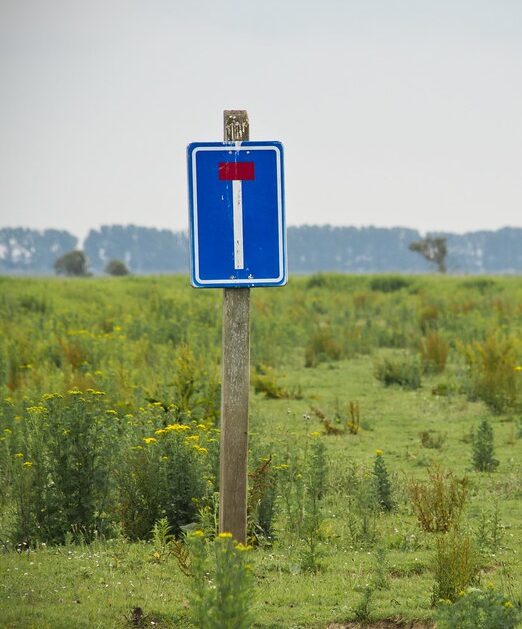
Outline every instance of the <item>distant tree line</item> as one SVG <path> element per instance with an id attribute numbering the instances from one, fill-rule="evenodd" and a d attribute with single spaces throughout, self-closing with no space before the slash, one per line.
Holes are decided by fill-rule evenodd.
<path id="1" fill-rule="evenodd" d="M 321 271 L 360 273 L 398 272 L 411 273 L 430 272 L 436 270 L 460 273 L 522 273 L 522 228 L 506 228 L 496 231 L 471 232 L 466 234 L 432 233 L 423 237 L 417 230 L 402 228 L 304 226 L 288 228 L 289 270 L 293 273 L 310 273 Z M 19 228 L 0 228 L 0 273 L 51 274 L 56 271 L 67 274 L 57 261 L 66 254 L 81 250 L 85 257 L 84 274 L 120 274 L 187 273 L 189 256 L 188 237 L 186 233 L 129 225 L 108 225 L 90 231 L 81 247 L 76 237 L 65 231 L 48 229 L 44 231 Z"/>

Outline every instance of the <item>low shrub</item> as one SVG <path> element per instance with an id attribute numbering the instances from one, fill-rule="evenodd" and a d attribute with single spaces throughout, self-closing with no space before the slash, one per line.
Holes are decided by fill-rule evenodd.
<path id="1" fill-rule="evenodd" d="M 395 358 L 386 357 L 375 363 L 374 370 L 374 376 L 386 386 L 398 385 L 404 388 L 412 390 L 420 388 L 421 384 L 421 372 L 418 360 L 405 354 L 404 356 Z"/>
<path id="2" fill-rule="evenodd" d="M 375 493 L 375 497 L 379 508 L 383 511 L 392 511 L 394 508 L 394 501 L 392 495 L 392 488 L 388 472 L 384 461 L 383 452 L 377 449 L 374 461 L 373 474 Z"/>
<path id="3" fill-rule="evenodd" d="M 481 472 L 492 472 L 498 467 L 499 462 L 494 456 L 494 438 L 492 426 L 488 420 L 484 419 L 479 426 L 477 431 L 473 432 L 472 443 L 472 460 L 474 469 Z"/>
<path id="4" fill-rule="evenodd" d="M 439 308 L 435 304 L 429 303 L 423 306 L 420 310 L 419 315 L 419 325 L 421 330 L 423 334 L 427 334 L 431 331 L 437 328 L 440 314 Z"/>
<path id="5" fill-rule="evenodd" d="M 289 391 L 288 391 L 277 382 L 277 376 L 273 369 L 269 366 L 260 364 L 255 367 L 251 373 L 251 383 L 256 393 L 263 393 L 267 399 L 278 399 L 291 398 L 292 396 Z"/>
<path id="6" fill-rule="evenodd" d="M 193 422 L 189 425 L 174 423 L 154 431 L 154 436 L 143 437 L 140 443 L 129 444 L 118 471 L 117 478 L 118 501 L 117 508 L 121 524 L 126 535 L 132 539 L 147 539 L 156 521 L 165 517 L 175 536 L 180 534 L 181 527 L 196 521 L 198 517 L 198 509 L 203 507 L 206 497 L 213 492 L 218 443 L 214 430 L 203 424 Z"/>
<path id="7" fill-rule="evenodd" d="M 428 482 L 410 481 L 408 491 L 411 503 L 421 529 L 429 533 L 447 532 L 457 525 L 468 496 L 468 481 L 466 477 L 458 479 L 450 472 L 445 472 L 437 466 L 433 466 L 428 471 Z"/>
<path id="8" fill-rule="evenodd" d="M 467 588 L 466 591 L 462 591 L 454 602 L 444 601 L 437 609 L 436 617 L 438 629 L 496 629 L 515 629 L 522 620 L 522 611 L 520 605 L 516 602 L 511 600 L 503 594 L 492 589 Z"/>
<path id="9" fill-rule="evenodd" d="M 431 331 L 420 341 L 420 353 L 424 372 L 429 373 L 441 373 L 445 368 L 449 351 L 449 346 L 446 340 L 435 331 Z"/>
<path id="10" fill-rule="evenodd" d="M 430 449 L 441 449 L 446 441 L 447 437 L 447 433 L 442 433 L 432 430 L 426 430 L 419 433 L 420 442 L 423 447 Z"/>
<path id="11" fill-rule="evenodd" d="M 248 529 L 247 536 L 250 543 L 271 543 L 274 536 L 273 526 L 276 509 L 277 487 L 277 467 L 273 465 L 272 456 L 260 458 L 255 468 L 249 472 L 249 483 L 247 508 L 248 522 Z"/>
<path id="12" fill-rule="evenodd" d="M 95 533 L 104 531 L 110 520 L 108 512 L 111 503 L 110 486 L 110 476 L 115 464 L 121 428 L 116 412 L 107 409 L 102 392 L 91 390 L 85 392 L 70 390 L 66 395 L 46 394 L 38 405 L 27 408 L 22 434 L 19 441 L 20 451 L 15 453 L 13 472 L 17 515 L 15 537 L 20 539 L 50 543 L 63 543 L 67 534 L 74 531 L 88 541 Z"/>
<path id="13" fill-rule="evenodd" d="M 404 277 L 391 275 L 392 276 L 382 276 L 373 278 L 370 282 L 370 286 L 371 290 L 386 293 L 395 292 L 411 286 L 412 281 Z"/>
<path id="14" fill-rule="evenodd" d="M 190 582 L 191 592 L 189 599 L 191 617 L 195 627 L 202 629 L 222 629 L 230 627 L 237 629 L 251 629 L 253 622 L 253 577 L 246 560 L 250 547 L 236 543 L 229 532 L 222 532 L 213 540 L 206 540 L 202 531 L 198 530 L 189 534 L 187 540 L 190 552 L 190 566 L 192 577 Z"/>
<path id="15" fill-rule="evenodd" d="M 454 602 L 457 598 L 459 593 L 476 581 L 479 570 L 478 555 L 468 536 L 457 530 L 454 530 L 448 533 L 439 535 L 436 541 L 436 548 L 434 572 L 435 580 L 432 596 L 432 604 L 435 605 L 442 600 Z"/>
<path id="16" fill-rule="evenodd" d="M 341 358 L 342 350 L 340 343 L 334 337 L 328 326 L 318 327 L 312 334 L 305 347 L 305 367 L 315 367 L 323 362 L 336 361 Z"/>
<path id="17" fill-rule="evenodd" d="M 520 385 L 517 371 L 518 359 L 517 346 L 513 338 L 500 338 L 496 336 L 489 336 L 485 341 L 469 344 L 462 349 L 468 366 L 469 392 L 471 398 L 483 400 L 494 413 L 503 413 L 515 407 L 517 400 Z"/>

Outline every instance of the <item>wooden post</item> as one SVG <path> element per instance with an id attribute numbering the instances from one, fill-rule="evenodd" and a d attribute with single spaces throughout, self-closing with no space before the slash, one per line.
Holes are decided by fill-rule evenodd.
<path id="1" fill-rule="evenodd" d="M 220 499 L 219 526 L 220 532 L 230 532 L 238 542 L 246 543 L 247 526 L 248 424 L 250 373 L 250 343 L 249 334 L 250 288 L 225 288 L 223 298 L 222 390 L 221 409 L 220 464 Z M 247 111 L 226 110 L 224 114 L 224 141 L 245 141 L 249 139 L 249 124 Z"/>

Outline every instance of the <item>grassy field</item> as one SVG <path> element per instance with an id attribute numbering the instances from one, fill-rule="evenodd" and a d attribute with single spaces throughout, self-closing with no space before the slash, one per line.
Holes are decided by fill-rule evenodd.
<path id="1" fill-rule="evenodd" d="M 431 626 L 435 617 L 444 624 L 442 609 L 456 617 L 460 605 L 473 615 L 473 596 L 486 596 L 492 620 L 483 627 L 504 627 L 522 601 L 522 279 L 486 278 L 317 275 L 293 279 L 286 288 L 252 290 L 252 369 L 249 528 L 251 548 L 229 569 L 252 614 L 248 625 L 207 625 L 304 628 L 353 625 L 372 621 L 377 626 Z M 221 291 L 196 291 L 179 277 L 48 280 L 0 278 L 0 625 L 7 627 L 196 627 L 197 555 L 185 561 L 194 576 L 183 575 L 186 530 L 202 530 L 206 567 L 201 574 L 207 604 L 223 576 L 205 577 L 225 540 L 216 539 L 221 303 Z M 174 537 L 150 530 L 164 517 Z"/>

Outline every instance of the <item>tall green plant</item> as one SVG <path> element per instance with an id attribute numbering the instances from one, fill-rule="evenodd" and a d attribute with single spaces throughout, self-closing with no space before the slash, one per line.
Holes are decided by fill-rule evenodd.
<path id="1" fill-rule="evenodd" d="M 478 555 L 469 537 L 458 530 L 454 530 L 449 533 L 438 535 L 436 541 L 436 547 L 434 571 L 435 581 L 432 597 L 432 601 L 434 605 L 443 600 L 455 601 L 459 593 L 475 582 L 479 571 Z"/>
<path id="2" fill-rule="evenodd" d="M 116 413 L 108 415 L 103 393 L 92 390 L 83 393 L 77 390 L 71 390 L 64 396 L 56 394 L 44 395 L 40 404 L 27 409 L 20 452 L 14 456 L 24 460 L 23 466 L 17 469 L 17 482 L 23 482 L 23 491 L 17 499 L 17 535 L 34 540 L 63 543 L 67 532 L 76 531 L 88 540 L 96 531 L 103 530 L 108 523 L 110 476 L 118 447 L 119 423 Z"/>
<path id="3" fill-rule="evenodd" d="M 522 620 L 522 611 L 517 602 L 490 588 L 486 589 L 481 589 L 476 588 L 468 588 L 460 594 L 454 603 L 447 601 L 439 606 L 436 616 L 438 629 L 497 629 L 515 629 Z"/>
<path id="4" fill-rule="evenodd" d="M 220 533 L 215 540 L 206 540 L 202 531 L 196 531 L 188 536 L 191 559 L 190 567 L 192 575 L 191 583 L 190 610 L 194 625 L 200 629 L 250 629 L 253 621 L 252 605 L 253 601 L 253 580 L 251 571 L 246 559 L 250 547 L 235 543 L 230 533 L 226 532 Z"/>
<path id="5" fill-rule="evenodd" d="M 502 338 L 492 335 L 482 342 L 475 342 L 464 347 L 464 355 L 467 361 L 470 384 L 470 396 L 483 400 L 494 413 L 501 413 L 513 408 L 517 402 L 519 391 L 519 380 L 516 368 L 518 364 L 518 353 L 515 341 L 512 337 Z"/>
<path id="6" fill-rule="evenodd" d="M 446 532 L 457 526 L 468 495 L 468 481 L 466 477 L 459 479 L 450 472 L 446 472 L 437 466 L 432 466 L 428 472 L 428 480 L 424 482 L 414 480 L 409 482 L 408 491 L 412 506 L 422 530 L 432 533 Z"/>
<path id="7" fill-rule="evenodd" d="M 118 499 L 118 512 L 125 533 L 132 539 L 148 538 L 155 522 L 165 517 L 174 533 L 179 534 L 183 526 L 198 520 L 198 509 L 202 508 L 207 494 L 213 491 L 214 460 L 217 455 L 217 442 L 214 430 L 205 425 L 193 423 L 187 424 L 174 423 L 158 429 L 150 436 L 142 437 L 140 441 L 127 444 L 117 475 Z"/>
<path id="8" fill-rule="evenodd" d="M 499 462 L 494 456 L 494 438 L 492 426 L 488 420 L 484 419 L 479 426 L 478 430 L 473 434 L 472 443 L 472 460 L 474 469 L 481 472 L 492 472 L 498 467 Z"/>
<path id="9" fill-rule="evenodd" d="M 374 461 L 373 472 L 375 491 L 375 495 L 379 508 L 383 511 L 392 511 L 394 507 L 394 502 L 392 494 L 392 488 L 388 472 L 385 464 L 382 450 L 377 450 Z"/>

